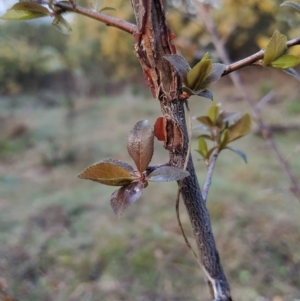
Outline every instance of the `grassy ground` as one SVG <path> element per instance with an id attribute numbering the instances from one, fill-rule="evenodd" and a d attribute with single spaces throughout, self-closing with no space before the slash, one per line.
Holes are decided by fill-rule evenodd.
<path id="1" fill-rule="evenodd" d="M 2 127 L 0 143 L 0 286 L 13 298 L 24 301 L 52 301 L 133 300 L 142 301 L 209 300 L 204 276 L 183 241 L 176 221 L 174 206 L 176 191 L 176 183 L 152 184 L 145 190 L 144 196 L 119 219 L 114 216 L 109 204 L 109 198 L 114 188 L 76 179 L 76 175 L 90 164 L 110 156 L 131 162 L 126 150 L 127 133 L 135 122 L 142 119 L 148 119 L 153 123 L 160 114 L 159 107 L 155 100 L 139 95 L 132 95 L 130 89 L 118 97 L 102 96 L 97 100 L 76 99 L 75 110 L 70 111 L 61 98 L 60 105 L 47 107 L 37 104 L 35 96 L 0 101 L 0 115 Z M 224 152 L 217 163 L 208 202 L 215 235 L 221 259 L 236 301 L 276 301 L 300 299 L 300 236 L 299 203 L 288 190 L 288 181 L 265 142 L 254 133 L 255 124 L 252 133 L 234 145 L 247 153 L 249 164 L 245 164 L 236 154 Z M 252 95 L 257 99 L 271 88 L 276 88 L 278 97 L 264 108 L 264 116 L 269 121 L 283 124 L 300 123 L 300 101 L 296 83 L 282 84 L 282 79 L 270 78 L 262 78 Z M 224 79 L 215 95 L 225 109 L 246 112 L 247 108 L 236 96 L 234 89 Z M 299 131 L 275 136 L 285 157 L 292 153 L 300 142 Z M 202 115 L 210 103 L 201 98 L 190 101 L 192 115 Z M 153 164 L 167 161 L 167 155 L 161 144 L 157 142 Z M 294 174 L 300 179 L 300 155 L 296 152 L 290 161 Z M 204 183 L 205 167 L 193 151 L 200 182 Z M 193 239 L 185 209 L 181 205 L 181 215 L 187 235 Z M 196 148 L 196 139 L 192 148 Z"/>

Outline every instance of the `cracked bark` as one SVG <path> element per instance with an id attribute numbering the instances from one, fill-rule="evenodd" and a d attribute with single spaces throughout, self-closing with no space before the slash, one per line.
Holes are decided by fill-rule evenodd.
<path id="1" fill-rule="evenodd" d="M 157 98 L 160 102 L 162 114 L 166 120 L 166 137 L 164 145 L 169 152 L 170 158 L 170 164 L 179 168 L 183 168 L 187 154 L 189 157 L 187 166 L 190 176 L 178 182 L 185 205 L 187 209 L 197 244 L 200 260 L 206 275 L 208 279 L 208 283 L 212 297 L 216 301 L 231 301 L 230 288 L 221 265 L 212 230 L 209 214 L 204 201 L 196 175 L 191 155 L 188 154 L 188 134 L 185 117 L 184 103 L 180 98 L 182 90 L 182 81 L 168 61 L 164 59 L 164 55 L 177 53 L 171 41 L 174 36 L 167 26 L 163 4 L 163 0 L 131 0 L 137 23 L 138 33 L 134 33 L 135 43 L 135 51 L 143 70 L 145 80 L 152 92 L 154 98 Z"/>

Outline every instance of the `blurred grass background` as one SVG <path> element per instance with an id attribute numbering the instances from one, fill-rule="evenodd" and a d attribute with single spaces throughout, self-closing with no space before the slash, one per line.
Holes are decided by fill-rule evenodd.
<path id="1" fill-rule="evenodd" d="M 2 300 L 49 301 L 135 300 L 140 301 L 209 300 L 205 278 L 183 240 L 175 216 L 176 183 L 151 183 L 142 198 L 119 219 L 114 216 L 109 204 L 109 198 L 114 189 L 88 181 L 81 181 L 75 177 L 88 165 L 111 156 L 131 163 L 126 148 L 127 134 L 136 121 L 147 118 L 152 124 L 161 113 L 157 101 L 152 99 L 141 78 L 141 72 L 132 52 L 132 40 L 121 33 L 93 22 L 85 22 L 83 18 L 72 20 L 73 34 L 67 37 L 43 23 L 27 22 L 17 23 L 0 22 L 0 83 L 0 289 L 6 292 Z M 218 159 L 207 204 L 211 215 L 216 240 L 222 262 L 235 300 L 276 301 L 300 299 L 300 236 L 299 203 L 289 191 L 287 179 L 270 150 L 253 125 L 252 133 L 233 144 L 247 153 L 248 165 L 233 153 L 224 151 Z M 289 160 L 293 173 L 300 179 L 299 135 L 300 113 L 299 83 L 281 72 L 251 67 L 241 73 L 253 98 L 258 101 L 270 90 L 275 89 L 276 97 L 265 106 L 262 113 L 267 123 L 288 127 L 285 131 L 274 134 L 281 150 Z M 183 30 L 175 33 L 182 36 L 175 41 L 192 63 L 198 60 L 199 49 L 211 50 L 205 34 L 187 18 L 179 18 L 178 9 L 170 9 L 170 23 L 177 24 L 178 17 Z M 213 94 L 224 110 L 244 112 L 249 110 L 227 77 L 212 87 Z M 204 115 L 211 102 L 198 97 L 190 100 L 191 116 Z M 236 59 L 249 51 L 247 45 L 229 42 L 232 59 Z M 203 186 L 206 168 L 197 153 L 193 151 L 199 181 Z M 167 162 L 168 154 L 157 141 L 153 164 Z M 119 8 L 117 14 L 132 18 L 127 1 L 115 1 Z M 182 204 L 181 216 L 187 236 L 193 241 L 188 217 Z M 275 11 L 270 11 L 266 30 L 274 30 Z M 230 42 L 235 37 L 240 42 L 246 29 L 232 31 Z M 256 1 L 249 1 L 251 11 L 265 13 Z M 280 14 L 281 28 L 288 28 L 287 18 Z M 194 130 L 192 150 L 197 147 L 196 137 L 200 133 Z M 224 1 L 226 17 L 232 3 Z M 272 6 L 275 10 L 275 1 L 264 1 Z M 237 4 L 234 17 L 238 18 Z M 261 34 L 262 29 L 257 28 L 257 35 Z"/>

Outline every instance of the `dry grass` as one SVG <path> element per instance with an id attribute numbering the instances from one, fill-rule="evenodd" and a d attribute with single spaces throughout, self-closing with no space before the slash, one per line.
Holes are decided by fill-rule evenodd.
<path id="1" fill-rule="evenodd" d="M 118 97 L 102 97 L 95 101 L 76 99 L 76 108 L 71 127 L 67 118 L 67 107 L 42 108 L 20 103 L 12 112 L 3 101 L 1 105 L 1 117 L 6 119 L 7 129 L 1 133 L 0 168 L 0 284 L 11 297 L 24 301 L 135 300 L 140 301 L 209 300 L 204 275 L 199 269 L 180 235 L 174 212 L 176 183 L 152 184 L 146 189 L 143 197 L 118 220 L 113 214 L 108 201 L 113 189 L 90 182 L 77 180 L 76 175 L 89 164 L 110 156 L 127 161 L 131 160 L 126 151 L 126 140 L 128 131 L 137 120 L 149 119 L 152 124 L 161 111 L 154 100 L 132 95 L 127 91 Z M 289 192 L 287 180 L 261 137 L 251 134 L 235 145 L 247 153 L 249 161 L 247 165 L 234 154 L 224 152 L 217 163 L 208 202 L 216 238 L 224 268 L 231 284 L 234 298 L 240 301 L 267 300 L 274 301 L 300 299 L 300 258 L 299 245 L 300 237 L 299 204 Z M 287 83 L 289 90 L 278 87 L 279 98 L 264 109 L 267 120 L 288 124 L 292 122 L 300 124 L 300 114 L 290 110 L 289 99 L 295 104 L 296 96 L 286 94 L 296 87 L 295 83 Z M 234 93 L 224 80 L 216 94 L 225 109 L 246 112 L 246 107 L 239 101 L 230 101 Z M 277 136 L 282 151 L 287 157 L 299 143 L 299 132 Z M 196 99 L 191 102 L 192 115 L 202 115 L 210 101 Z M 153 163 L 165 162 L 168 156 L 158 142 Z M 293 171 L 300 180 L 300 158 L 297 152 L 292 159 Z M 205 168 L 202 162 L 195 160 L 200 182 L 204 182 Z M 188 236 L 192 236 L 187 216 L 182 205 L 182 220 Z M 9 137 L 15 126 L 27 129 L 13 137 Z M 265 89 L 263 79 L 259 88 L 254 96 L 259 97 L 260 90 Z"/>

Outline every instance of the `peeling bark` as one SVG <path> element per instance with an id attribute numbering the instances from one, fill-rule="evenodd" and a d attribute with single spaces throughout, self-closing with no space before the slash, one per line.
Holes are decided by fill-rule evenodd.
<path id="1" fill-rule="evenodd" d="M 196 175 L 191 155 L 188 154 L 188 134 L 185 117 L 184 104 L 182 100 L 182 81 L 172 66 L 164 57 L 164 55 L 175 54 L 176 50 L 174 46 L 171 42 L 174 37 L 174 35 L 168 27 L 166 22 L 164 9 L 162 0 L 131 0 L 137 22 L 138 33 L 134 33 L 135 43 L 135 52 L 141 64 L 145 80 L 152 92 L 153 97 L 160 101 L 161 109 L 164 118 L 161 123 L 163 127 L 164 146 L 169 152 L 171 165 L 179 168 L 183 168 L 187 156 L 189 156 L 187 167 L 190 176 L 178 182 L 184 202 L 188 212 L 197 244 L 200 260 L 206 275 L 208 279 L 208 283 L 212 297 L 216 301 L 231 301 L 230 288 L 221 265 L 212 230 L 209 214 L 202 196 L 199 184 Z"/>

